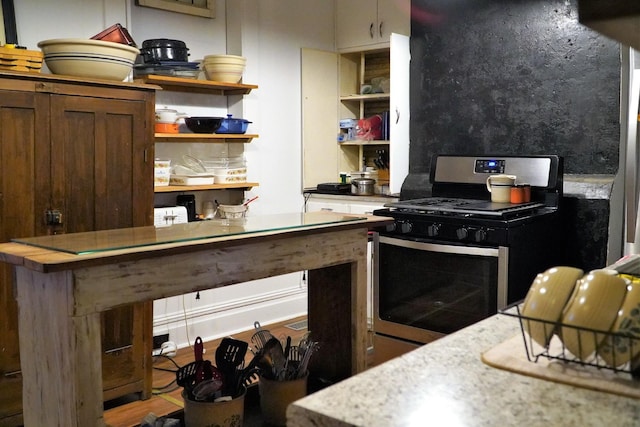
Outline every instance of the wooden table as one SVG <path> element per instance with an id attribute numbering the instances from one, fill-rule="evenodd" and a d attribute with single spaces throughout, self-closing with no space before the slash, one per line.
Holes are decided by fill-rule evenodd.
<path id="1" fill-rule="evenodd" d="M 321 343 L 321 351 L 315 355 L 311 370 L 314 375 L 337 381 L 364 370 L 366 363 L 366 311 L 367 233 L 370 228 L 391 222 L 390 218 L 372 217 L 356 219 L 333 213 L 273 215 L 262 225 L 239 232 L 220 226 L 220 232 L 202 231 L 203 223 L 181 225 L 189 238 L 183 240 L 165 237 L 172 234 L 153 227 L 74 234 L 27 239 L 29 244 L 13 242 L 0 245 L 0 260 L 14 264 L 19 317 L 20 354 L 23 379 L 24 422 L 26 426 L 58 425 L 69 426 L 104 426 L 102 397 L 100 313 L 117 306 L 167 297 L 304 270 L 308 270 L 308 310 L 309 328 Z M 50 249 L 66 239 L 75 239 L 76 243 L 97 245 L 98 251 L 73 253 Z M 165 233 L 152 244 L 144 244 L 152 233 Z M 130 247 L 123 246 L 122 237 L 131 239 Z"/>

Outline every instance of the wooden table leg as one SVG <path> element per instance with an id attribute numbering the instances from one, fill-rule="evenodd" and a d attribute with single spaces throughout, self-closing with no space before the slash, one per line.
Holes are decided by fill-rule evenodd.
<path id="1" fill-rule="evenodd" d="M 103 426 L 100 315 L 96 313 L 74 317 L 73 290 L 73 275 L 69 271 L 45 274 L 18 267 L 16 271 L 21 366 L 23 378 L 23 413 L 25 427 L 52 425 L 72 427 L 89 426 Z"/>
<path id="2" fill-rule="evenodd" d="M 310 368 L 313 375 L 329 383 L 334 383 L 363 371 L 366 367 L 367 339 L 366 241 L 365 242 L 365 255 L 361 261 L 308 271 L 308 321 L 312 339 L 319 341 L 321 349 L 313 356 Z"/>

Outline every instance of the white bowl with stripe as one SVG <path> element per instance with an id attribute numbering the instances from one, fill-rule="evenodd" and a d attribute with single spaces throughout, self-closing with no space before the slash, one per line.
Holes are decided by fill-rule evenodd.
<path id="1" fill-rule="evenodd" d="M 122 81 L 128 76 L 131 71 L 136 58 L 139 53 L 139 49 L 123 44 L 99 40 L 81 39 L 52 39 L 39 42 L 38 46 L 42 51 L 46 65 L 53 74 Z"/>

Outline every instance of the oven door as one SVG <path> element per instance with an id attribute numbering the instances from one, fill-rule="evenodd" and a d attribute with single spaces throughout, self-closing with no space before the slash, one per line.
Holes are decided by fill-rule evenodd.
<path id="1" fill-rule="evenodd" d="M 374 333 L 420 343 L 427 343 L 437 338 L 465 327 L 496 313 L 498 309 L 507 305 L 508 247 L 485 247 L 445 244 L 395 237 L 380 236 L 376 243 L 377 275 L 374 279 Z"/>

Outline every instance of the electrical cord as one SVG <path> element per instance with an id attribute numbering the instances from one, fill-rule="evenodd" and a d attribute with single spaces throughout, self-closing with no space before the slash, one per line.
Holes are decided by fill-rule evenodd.
<path id="1" fill-rule="evenodd" d="M 171 361 L 175 367 L 179 369 L 181 366 L 178 365 L 173 358 L 166 355 L 160 354 L 157 355 L 153 357 L 156 358 L 161 357 Z M 161 370 L 166 371 L 173 372 L 177 372 L 177 370 L 173 370 L 165 368 L 155 367 L 154 365 L 153 369 Z M 155 364 L 155 359 L 154 362 Z"/>
<path id="2" fill-rule="evenodd" d="M 152 390 L 152 394 L 157 395 L 168 393 L 176 390 L 180 388 L 177 384 L 173 387 L 170 389 L 168 388 L 177 382 L 175 380 L 163 386 L 158 387 L 154 387 Z"/>
<path id="3" fill-rule="evenodd" d="M 175 378 L 170 382 L 161 386 L 152 388 L 152 394 L 158 395 L 170 392 L 175 390 L 179 388 L 176 383 L 176 386 L 170 389 L 167 389 L 175 384 L 177 380 Z M 154 364 L 157 358 L 162 358 L 170 360 L 177 369 L 173 369 L 154 366 L 153 367 L 154 370 L 173 373 L 176 374 L 180 367 L 177 363 L 173 358 L 162 354 L 154 356 Z"/>
<path id="4" fill-rule="evenodd" d="M 182 301 L 183 315 L 185 326 L 185 331 L 188 345 L 192 348 L 191 339 L 190 341 L 188 326 L 188 321 L 185 303 L 185 296 L 183 293 L 182 297 Z"/>

